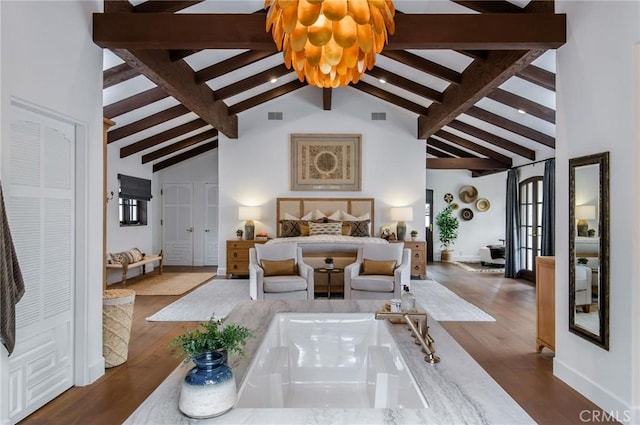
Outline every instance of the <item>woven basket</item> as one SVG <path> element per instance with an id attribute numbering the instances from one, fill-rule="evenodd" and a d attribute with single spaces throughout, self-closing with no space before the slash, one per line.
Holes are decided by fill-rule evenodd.
<path id="1" fill-rule="evenodd" d="M 128 289 L 114 289 L 103 291 L 103 353 L 105 360 L 105 366 L 108 368 L 120 365 L 126 361 L 128 356 L 128 345 L 130 338 L 133 310 L 135 298 L 135 291 Z"/>

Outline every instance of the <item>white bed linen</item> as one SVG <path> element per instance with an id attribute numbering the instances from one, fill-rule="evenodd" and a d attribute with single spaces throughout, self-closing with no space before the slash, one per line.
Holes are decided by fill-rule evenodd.
<path id="1" fill-rule="evenodd" d="M 298 246 L 302 248 L 303 254 L 308 253 L 322 253 L 345 252 L 355 252 L 361 246 L 366 243 L 385 244 L 389 242 L 381 238 L 373 237 L 358 237 L 339 235 L 316 235 L 312 236 L 302 236 L 296 237 L 278 238 L 270 240 L 266 243 L 271 244 L 293 242 L 297 242 Z"/>

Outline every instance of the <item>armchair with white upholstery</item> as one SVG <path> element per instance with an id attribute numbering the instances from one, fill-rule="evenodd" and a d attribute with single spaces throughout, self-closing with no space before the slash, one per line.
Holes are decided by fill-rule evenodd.
<path id="1" fill-rule="evenodd" d="M 278 244 L 257 244 L 249 250 L 250 295 L 253 300 L 272 299 L 314 299 L 314 271 L 312 267 L 304 263 L 302 256 L 302 251 L 295 242 Z"/>
<path id="2" fill-rule="evenodd" d="M 576 307 L 582 307 L 584 312 L 589 313 L 592 300 L 592 269 L 589 267 L 581 265 L 575 265 L 575 303 Z"/>
<path id="3" fill-rule="evenodd" d="M 358 249 L 356 261 L 345 267 L 344 276 L 344 299 L 385 299 L 400 298 L 403 285 L 410 285 L 410 265 L 411 249 L 405 249 L 403 243 L 390 243 L 388 244 L 365 244 Z"/>

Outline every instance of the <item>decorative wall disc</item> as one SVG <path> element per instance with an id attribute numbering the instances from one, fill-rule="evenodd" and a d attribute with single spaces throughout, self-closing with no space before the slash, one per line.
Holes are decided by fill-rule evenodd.
<path id="1" fill-rule="evenodd" d="M 445 202 L 450 203 L 453 201 L 454 197 L 451 193 L 446 193 L 443 198 Z"/>
<path id="2" fill-rule="evenodd" d="M 458 210 L 459 206 L 459 204 L 454 202 L 450 204 L 452 210 Z"/>
<path id="3" fill-rule="evenodd" d="M 477 189 L 473 186 L 463 186 L 460 190 L 459 192 L 459 196 L 462 201 L 466 203 L 470 203 L 475 202 L 476 199 L 478 195 L 478 193 Z"/>
<path id="4" fill-rule="evenodd" d="M 465 208 L 461 210 L 461 218 L 466 221 L 468 221 L 472 219 L 474 215 L 472 210 L 468 208 Z"/>
<path id="5" fill-rule="evenodd" d="M 490 207 L 490 202 L 485 198 L 481 198 L 476 201 L 476 209 L 477 207 L 478 211 L 483 212 L 487 211 Z"/>

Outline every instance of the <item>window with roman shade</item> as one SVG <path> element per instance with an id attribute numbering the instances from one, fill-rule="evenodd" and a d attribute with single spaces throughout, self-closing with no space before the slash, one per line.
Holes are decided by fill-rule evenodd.
<path id="1" fill-rule="evenodd" d="M 118 178 L 120 183 L 119 192 L 119 220 L 121 226 L 126 226 L 147 225 L 147 201 L 150 201 L 152 197 L 151 190 L 151 180 L 130 176 L 118 174 Z"/>

